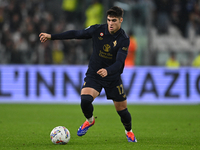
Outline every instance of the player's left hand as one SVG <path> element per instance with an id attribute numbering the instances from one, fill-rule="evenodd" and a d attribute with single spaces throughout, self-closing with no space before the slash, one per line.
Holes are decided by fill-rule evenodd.
<path id="1" fill-rule="evenodd" d="M 106 77 L 108 74 L 106 69 L 103 68 L 99 70 L 98 69 L 97 74 L 98 74 L 103 77 Z"/>

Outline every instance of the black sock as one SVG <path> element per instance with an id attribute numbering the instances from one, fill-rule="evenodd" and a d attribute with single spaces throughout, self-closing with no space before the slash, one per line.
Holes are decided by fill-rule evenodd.
<path id="1" fill-rule="evenodd" d="M 130 131 L 132 127 L 131 120 L 131 116 L 127 108 L 126 109 L 119 111 L 117 111 L 117 112 L 121 118 L 121 122 L 122 122 L 126 130 L 126 131 Z"/>

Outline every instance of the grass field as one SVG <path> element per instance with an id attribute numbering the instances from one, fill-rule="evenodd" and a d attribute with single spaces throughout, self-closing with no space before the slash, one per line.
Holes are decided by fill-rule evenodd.
<path id="1" fill-rule="evenodd" d="M 82 137 L 78 137 L 76 134 L 78 128 L 85 120 L 83 116 L 79 105 L 56 104 L 0 104 L 0 150 L 77 150 L 131 150 L 129 149 L 138 150 L 200 150 L 200 105 L 128 105 L 129 110 L 132 115 L 133 130 L 137 138 L 138 142 L 136 143 L 128 143 L 124 131 L 124 129 L 116 112 L 113 105 L 94 105 L 94 116 L 97 117 L 95 125 L 91 127 L 86 135 Z M 71 136 L 70 142 L 66 145 L 54 145 L 50 140 L 50 131 L 55 127 L 60 125 L 66 126 L 70 130 Z"/>

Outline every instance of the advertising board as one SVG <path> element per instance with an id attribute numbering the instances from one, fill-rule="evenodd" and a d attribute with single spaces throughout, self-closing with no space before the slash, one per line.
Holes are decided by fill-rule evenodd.
<path id="1" fill-rule="evenodd" d="M 79 66 L 73 65 L 2 65 L 0 67 L 0 103 L 80 103 L 80 93 L 87 68 L 84 64 Z M 200 70 L 196 68 L 184 67 L 177 69 L 170 69 L 163 67 L 135 67 L 131 68 L 125 68 L 121 77 L 124 85 L 123 89 L 127 96 L 128 103 L 169 104 L 196 104 L 200 103 Z M 95 100 L 95 103 L 112 103 L 112 101 L 106 99 L 104 89 L 101 93 Z"/>

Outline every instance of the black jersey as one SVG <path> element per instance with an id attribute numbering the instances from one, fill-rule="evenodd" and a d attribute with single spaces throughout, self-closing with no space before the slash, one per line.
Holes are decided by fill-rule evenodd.
<path id="1" fill-rule="evenodd" d="M 87 28 L 83 30 L 75 30 L 67 31 L 63 33 L 59 34 L 52 34 L 51 37 L 52 40 L 61 39 L 87 39 L 92 38 L 93 42 L 93 52 L 90 58 L 88 69 L 86 75 L 89 76 L 93 77 L 97 79 L 109 81 L 116 80 L 120 79 L 120 75 L 123 71 L 124 67 L 124 62 L 126 58 L 128 51 L 129 42 L 129 38 L 126 34 L 123 29 L 120 28 L 116 33 L 112 34 L 109 33 L 107 24 L 102 24 L 104 25 L 94 25 Z M 104 78 L 97 74 L 97 71 L 103 68 L 107 69 L 108 75 Z"/>

